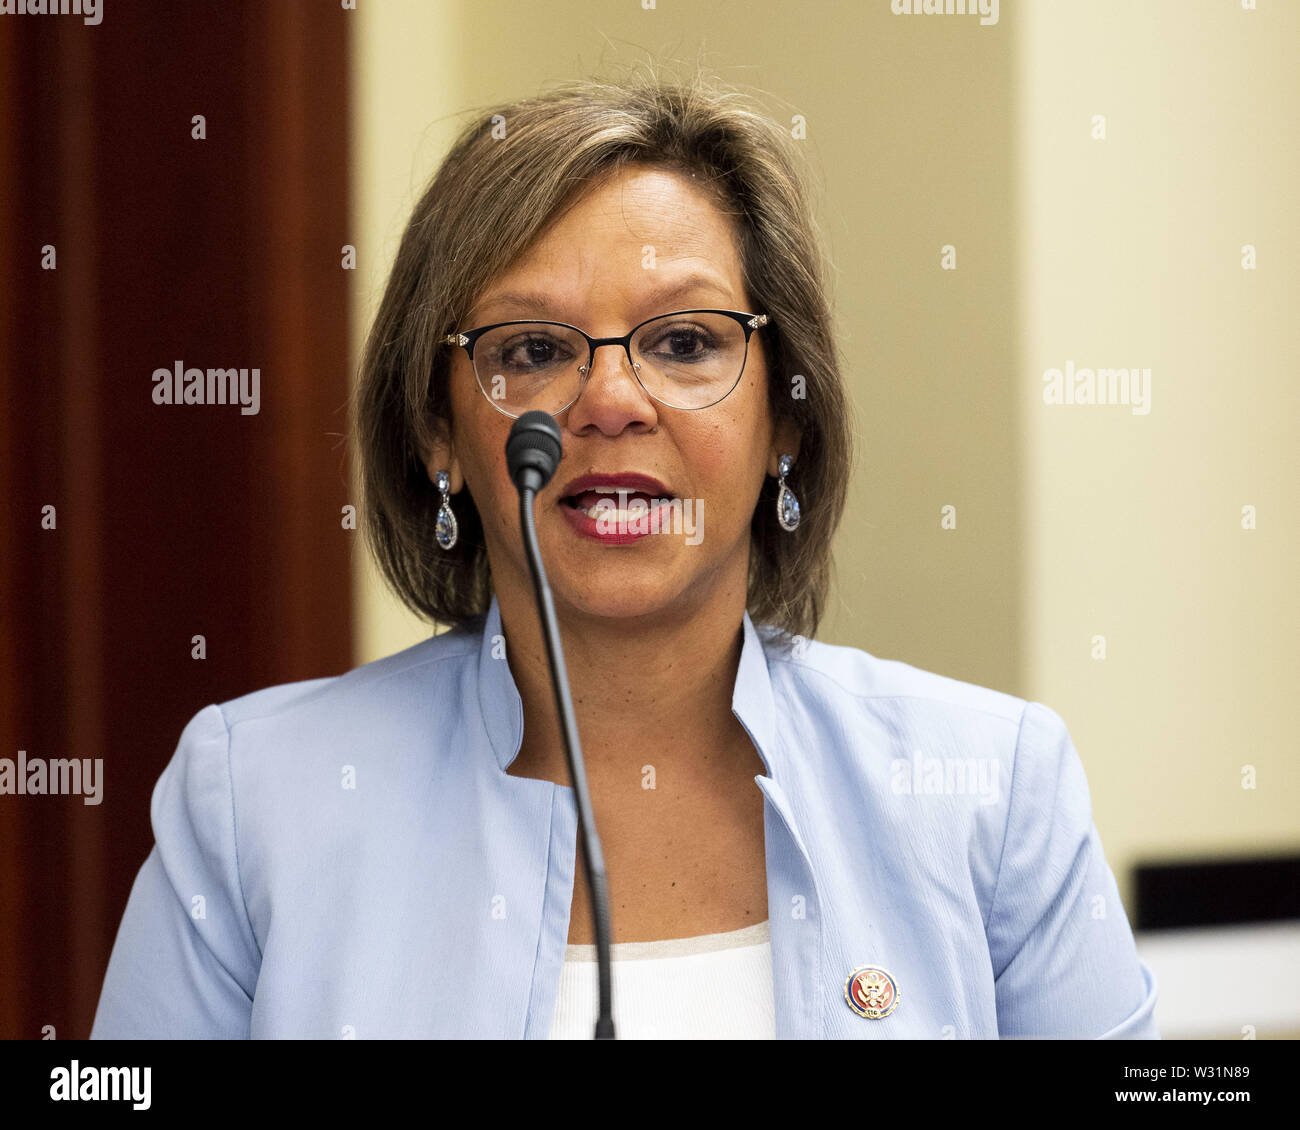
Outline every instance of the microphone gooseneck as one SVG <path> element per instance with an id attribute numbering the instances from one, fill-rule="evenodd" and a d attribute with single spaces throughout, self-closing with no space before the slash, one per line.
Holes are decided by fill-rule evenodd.
<path id="1" fill-rule="evenodd" d="M 520 522 L 547 652 L 568 767 L 575 794 L 581 840 L 584 851 L 585 874 L 591 902 L 598 967 L 598 1012 L 594 1035 L 596 1039 L 615 1039 L 612 1009 L 609 908 L 603 857 L 590 803 L 582 754 L 556 616 L 537 541 L 532 504 L 536 495 L 551 480 L 562 456 L 561 434 L 555 419 L 545 412 L 531 411 L 518 418 L 512 427 L 506 445 L 507 468 L 520 496 Z"/>

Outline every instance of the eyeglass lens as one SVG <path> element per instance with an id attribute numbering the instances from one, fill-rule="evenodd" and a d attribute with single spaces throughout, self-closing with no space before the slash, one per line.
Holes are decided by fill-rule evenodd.
<path id="1" fill-rule="evenodd" d="M 689 409 L 710 406 L 725 397 L 739 381 L 748 349 L 745 329 L 736 319 L 706 311 L 671 314 L 640 326 L 631 341 L 631 355 L 639 380 L 652 397 L 670 406 Z M 482 390 L 498 406 L 516 416 L 537 408 L 555 414 L 576 400 L 592 363 L 588 342 L 572 329 L 555 323 L 535 322 L 500 326 L 482 335 L 474 345 L 474 368 Z"/>

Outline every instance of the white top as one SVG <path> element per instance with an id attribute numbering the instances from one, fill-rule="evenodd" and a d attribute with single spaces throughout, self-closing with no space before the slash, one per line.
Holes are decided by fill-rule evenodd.
<path id="1" fill-rule="evenodd" d="M 611 946 L 611 975 L 615 1032 L 618 1039 L 775 1039 L 775 1020 L 769 925 L 767 921 L 735 931 L 659 941 L 616 943 Z M 597 968 L 594 945 L 567 945 L 549 1039 L 592 1039 L 597 1010 Z"/>

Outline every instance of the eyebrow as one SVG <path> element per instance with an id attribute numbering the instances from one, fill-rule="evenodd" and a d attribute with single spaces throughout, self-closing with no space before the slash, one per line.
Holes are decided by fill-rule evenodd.
<path id="1" fill-rule="evenodd" d="M 480 311 L 489 310 L 507 311 L 548 320 L 566 321 L 574 324 L 572 319 L 558 316 L 563 309 L 555 304 L 554 296 L 538 291 L 510 291 L 492 295 L 475 308 Z M 729 303 L 735 303 L 731 291 L 713 276 L 698 273 L 648 292 L 642 300 L 643 312 L 664 310 L 666 304 L 682 299 L 686 295 L 703 290 L 712 291 Z M 479 322 L 484 316 L 480 314 L 472 319 Z M 646 317 L 655 316 L 647 312 Z"/>

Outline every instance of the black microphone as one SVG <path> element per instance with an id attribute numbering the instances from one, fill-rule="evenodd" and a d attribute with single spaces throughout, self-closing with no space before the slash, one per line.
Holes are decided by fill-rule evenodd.
<path id="1" fill-rule="evenodd" d="M 591 808 L 584 766 L 557 620 L 537 541 L 532 506 L 536 494 L 551 480 L 562 456 L 561 432 L 554 418 L 543 411 L 530 411 L 517 419 L 510 432 L 506 446 L 507 469 L 520 495 L 520 521 L 547 651 L 570 777 L 575 791 L 580 833 L 584 849 L 585 871 L 592 909 L 598 965 L 599 1008 L 594 1035 L 596 1039 L 615 1039 L 612 1015 L 609 911 L 603 858 Z"/>

